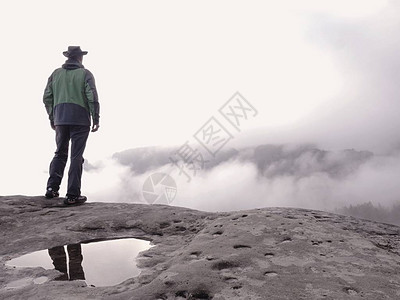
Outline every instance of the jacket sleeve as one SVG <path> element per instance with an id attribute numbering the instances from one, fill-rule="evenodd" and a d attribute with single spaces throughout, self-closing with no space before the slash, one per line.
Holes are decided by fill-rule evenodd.
<path id="1" fill-rule="evenodd" d="M 46 87 L 44 91 L 43 100 L 47 113 L 49 117 L 50 121 L 53 121 L 53 107 L 54 103 L 53 92 L 52 84 L 53 74 L 48 78 L 48 81 Z"/>
<path id="2" fill-rule="evenodd" d="M 85 91 L 86 97 L 88 101 L 88 104 L 93 123 L 95 125 L 99 124 L 99 119 L 100 117 L 99 113 L 100 109 L 100 104 L 99 104 L 97 91 L 93 74 L 88 70 L 86 70 L 85 83 Z"/>

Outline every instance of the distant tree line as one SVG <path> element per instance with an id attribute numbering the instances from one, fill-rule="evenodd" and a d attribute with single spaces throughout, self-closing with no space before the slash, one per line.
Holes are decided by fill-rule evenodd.
<path id="1" fill-rule="evenodd" d="M 400 226 L 400 201 L 389 208 L 384 207 L 379 204 L 376 206 L 370 202 L 364 203 L 362 204 L 346 206 L 336 210 L 337 213 L 375 221 L 392 224 Z"/>

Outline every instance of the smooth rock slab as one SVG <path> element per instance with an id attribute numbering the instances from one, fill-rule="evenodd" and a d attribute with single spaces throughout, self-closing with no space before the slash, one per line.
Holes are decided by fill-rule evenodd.
<path id="1" fill-rule="evenodd" d="M 173 206 L 132 204 L 90 203 L 77 207 L 61 208 L 57 200 L 47 200 L 41 197 L 12 196 L 0 198 L 0 223 L 1 229 L 0 252 L 0 299 L 216 299 L 400 299 L 400 228 L 392 225 L 382 224 L 324 212 L 289 208 L 269 208 L 227 213 L 207 213 Z M 36 250 L 51 248 L 60 245 L 77 243 L 86 240 L 123 237 L 141 238 L 151 241 L 155 246 L 141 254 L 137 265 L 143 270 L 139 276 L 112 287 L 91 287 L 81 282 L 53 280 L 61 273 L 40 268 L 17 269 L 5 267 L 5 261 Z M 33 279 L 47 277 L 47 281 L 35 283 Z M 11 288 L 20 280 L 21 286 Z"/>

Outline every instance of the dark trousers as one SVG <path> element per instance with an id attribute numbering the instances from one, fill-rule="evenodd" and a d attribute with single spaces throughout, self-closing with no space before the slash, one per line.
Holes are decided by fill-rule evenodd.
<path id="1" fill-rule="evenodd" d="M 69 276 L 68 278 L 67 265 L 67 259 L 65 251 L 63 246 L 58 246 L 47 250 L 53 262 L 55 269 L 64 274 L 62 274 L 54 280 L 85 280 L 85 276 L 84 271 L 82 265 L 83 257 L 82 255 L 81 244 L 69 244 L 67 248 L 69 260 Z"/>
<path id="2" fill-rule="evenodd" d="M 90 128 L 89 126 L 70 125 L 61 125 L 56 127 L 56 140 L 57 148 L 55 155 L 50 164 L 49 173 L 49 180 L 48 178 L 47 188 L 52 188 L 54 191 L 58 191 L 63 177 L 64 171 L 68 157 L 69 143 L 71 140 L 71 149 L 70 166 L 68 176 L 68 183 L 67 196 L 81 196 L 81 180 L 84 160 L 83 155 L 89 134 Z"/>

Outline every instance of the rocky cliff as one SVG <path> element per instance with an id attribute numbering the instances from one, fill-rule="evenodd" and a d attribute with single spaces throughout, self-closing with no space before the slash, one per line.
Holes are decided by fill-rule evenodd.
<path id="1" fill-rule="evenodd" d="M 317 211 L 289 208 L 268 208 L 225 213 L 209 213 L 178 207 L 158 205 L 91 203 L 76 207 L 63 207 L 61 200 L 47 200 L 42 197 L 10 196 L 0 198 L 0 223 L 1 229 L 0 252 L 0 298 L 5 299 L 263 299 L 400 299 L 400 227 Z M 142 253 L 138 261 L 142 273 L 137 277 L 129 279 L 118 285 L 109 287 L 87 287 L 84 281 L 56 281 L 59 271 L 40 268 L 12 268 L 6 265 L 7 260 L 33 251 L 90 240 L 118 238 L 133 237 L 150 240 L 155 246 Z M 40 277 L 49 279 L 40 284 L 32 279 Z M 20 282 L 19 286 L 12 288 L 14 282 Z"/>

